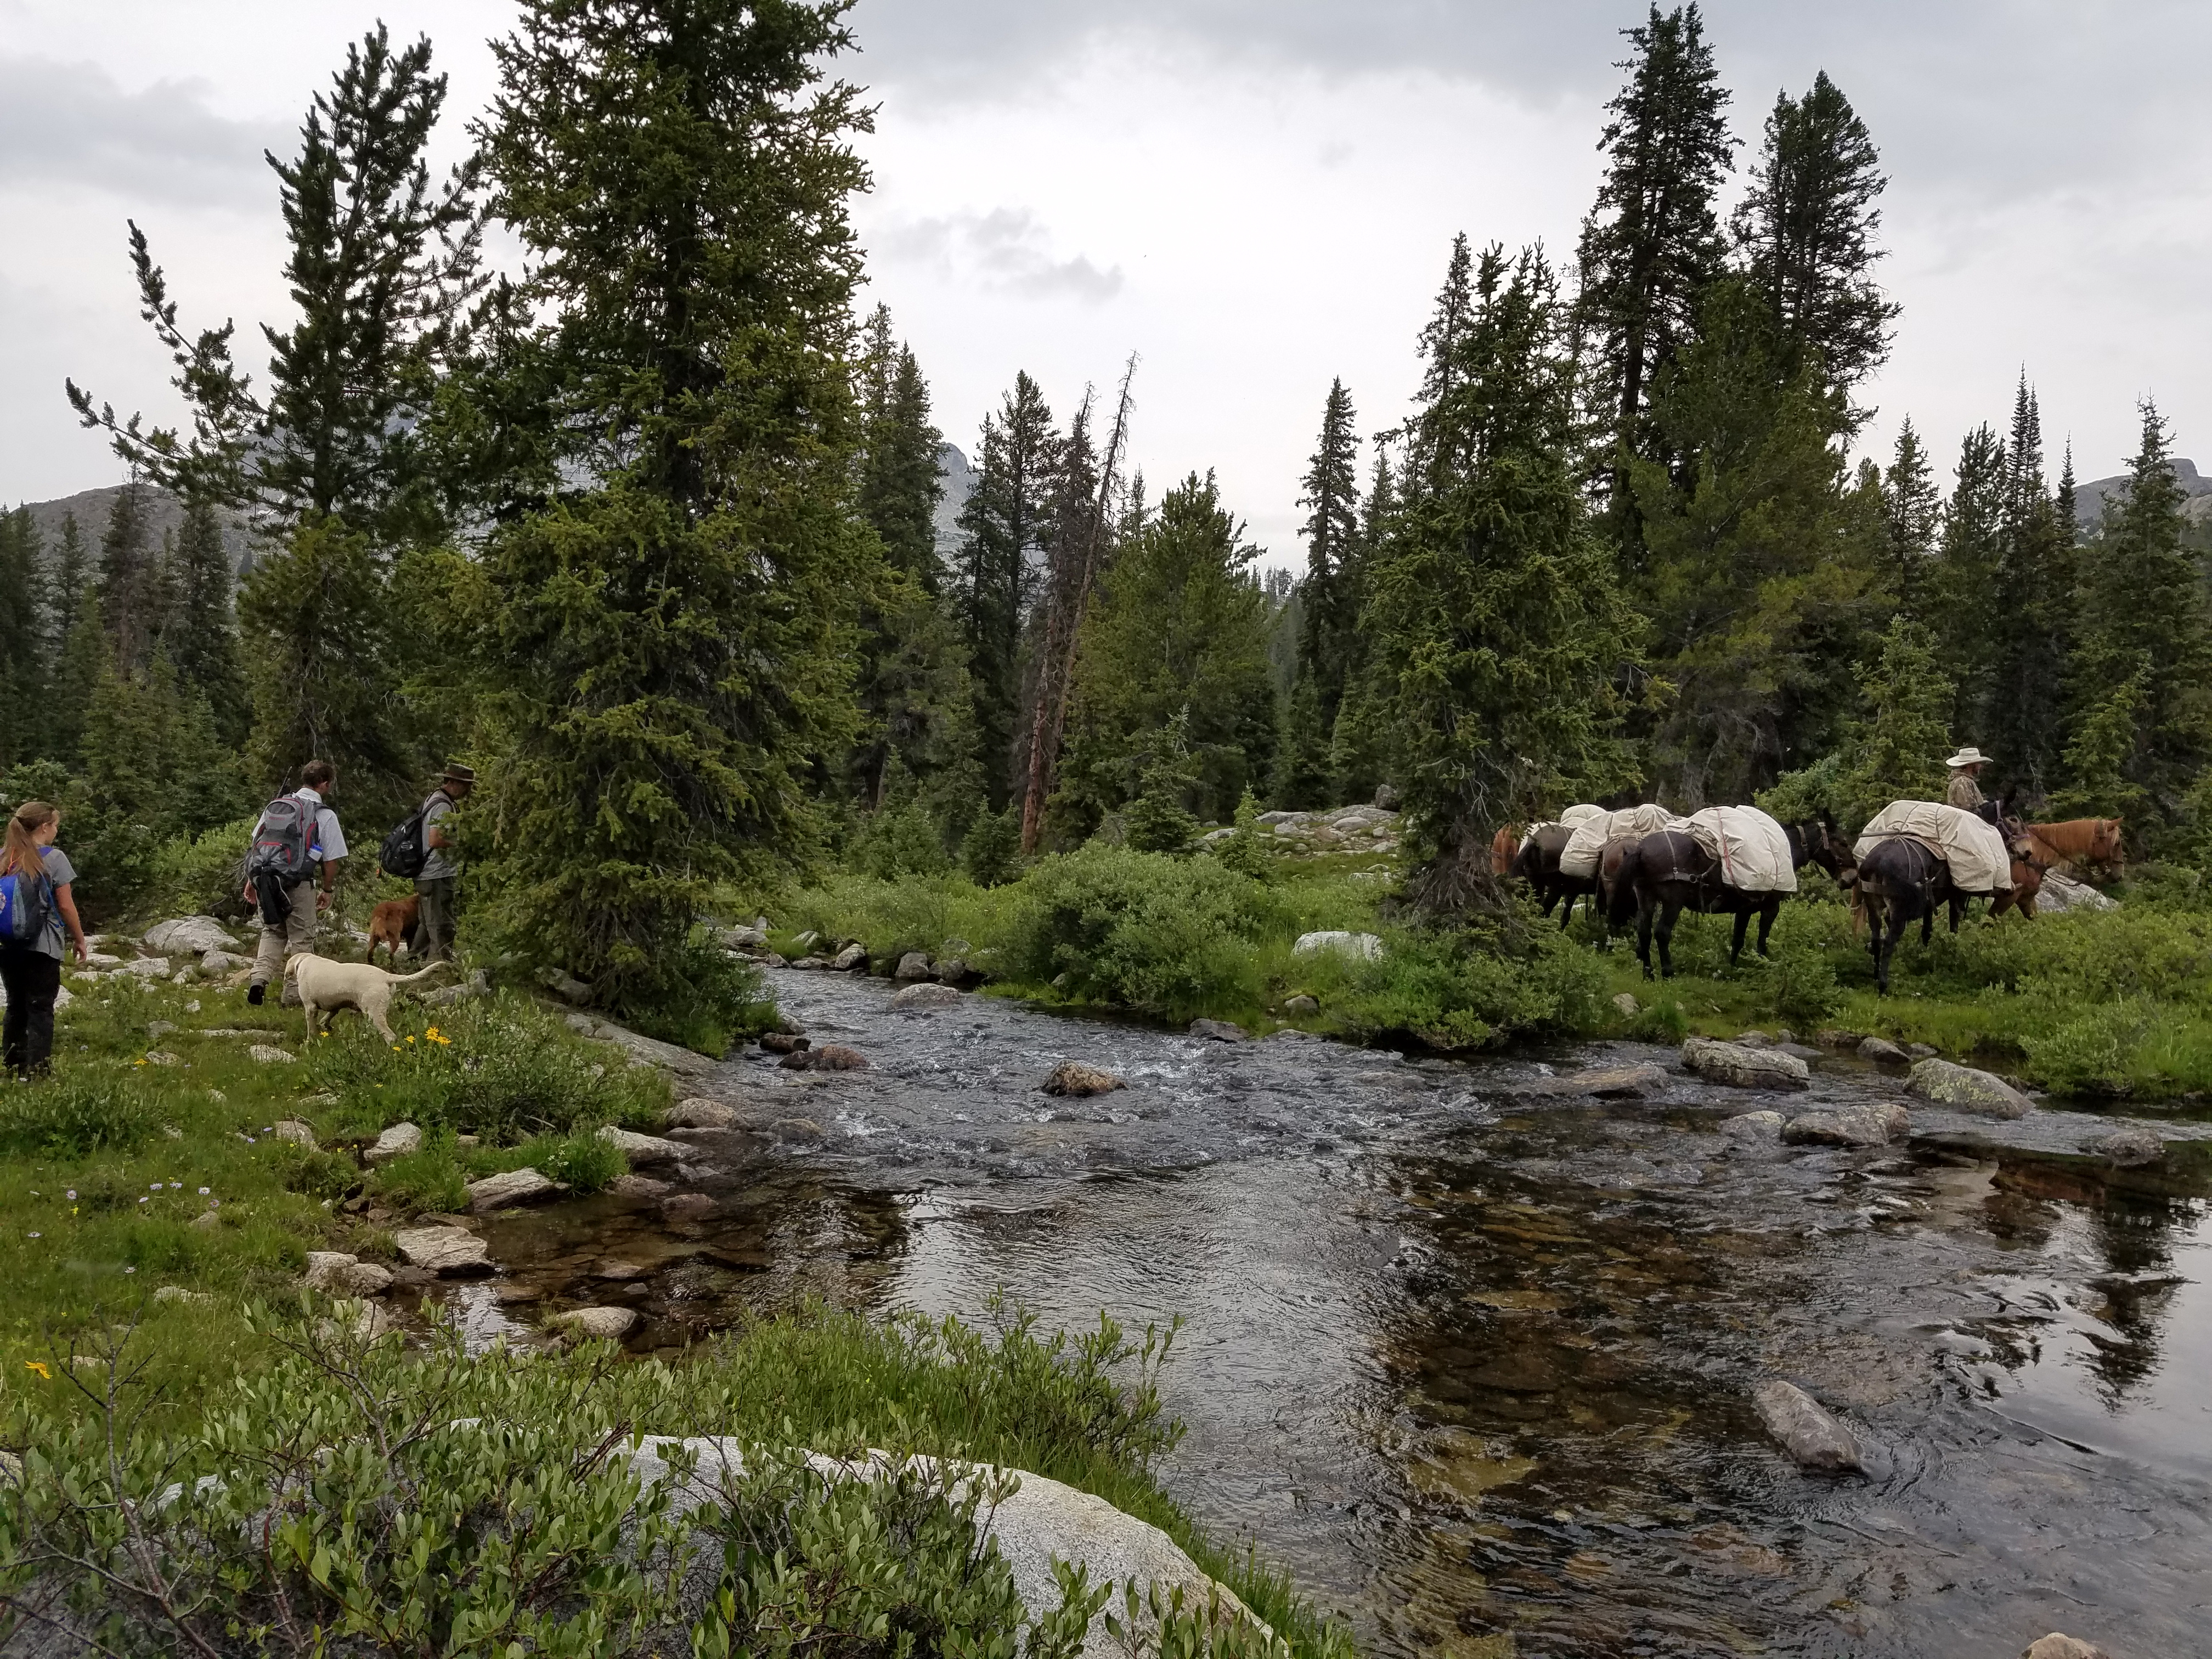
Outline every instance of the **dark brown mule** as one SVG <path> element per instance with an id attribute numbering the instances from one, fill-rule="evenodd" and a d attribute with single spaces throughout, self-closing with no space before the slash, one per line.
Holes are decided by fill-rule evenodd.
<path id="1" fill-rule="evenodd" d="M 2115 818 L 2087 818 L 2059 822 L 2030 823 L 2025 826 L 2042 868 L 2092 868 L 2124 873 L 2125 860 L 2122 819 Z"/>
<path id="2" fill-rule="evenodd" d="M 1561 874 L 1559 863 L 1574 832 L 1559 824 L 1540 825 L 1517 853 L 1508 872 L 1511 878 L 1527 882 L 1540 902 L 1542 915 L 1548 919 L 1555 904 L 1564 900 L 1559 924 L 1563 932 L 1567 927 L 1577 897 L 1596 895 L 1599 890 L 1597 878 L 1578 878 Z"/>
<path id="3" fill-rule="evenodd" d="M 1954 884 L 1948 862 L 1928 847 L 1904 836 L 1888 836 L 1879 842 L 1858 864 L 1853 902 L 1855 915 L 1863 915 L 1869 925 L 1869 950 L 1875 959 L 1879 993 L 1887 994 L 1890 964 L 1896 947 L 1914 920 L 1922 922 L 1922 945 L 1930 943 L 1936 909 L 1948 907 L 1949 931 L 1955 935 L 1970 897 L 1991 896 L 1994 908 L 1995 895 L 1961 890 Z M 2032 849 L 2027 830 L 2018 818 L 2002 816 L 1994 802 L 1985 804 L 1980 814 L 2004 839 L 2015 868 L 2029 859 Z"/>
<path id="4" fill-rule="evenodd" d="M 1647 978 L 1652 976 L 1651 945 L 1656 932 L 1660 977 L 1671 978 L 1671 939 L 1682 910 L 1735 916 L 1729 965 L 1738 961 L 1753 915 L 1760 918 L 1755 949 L 1766 957 L 1770 934 L 1784 896 L 1782 892 L 1754 893 L 1728 886 L 1721 878 L 1721 863 L 1687 833 L 1662 830 L 1624 846 L 1609 882 L 1607 921 L 1615 928 L 1625 925 L 1632 911 L 1638 919 L 1638 956 Z M 1814 863 L 1838 879 L 1849 865 L 1849 849 L 1825 824 L 1811 821 L 1784 826 L 1794 868 Z"/>

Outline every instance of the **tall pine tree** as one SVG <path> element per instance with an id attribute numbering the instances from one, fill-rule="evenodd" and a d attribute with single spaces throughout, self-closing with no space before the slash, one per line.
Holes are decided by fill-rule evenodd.
<path id="1" fill-rule="evenodd" d="M 1012 792 L 1014 757 L 1024 680 L 1023 636 L 1050 528 L 1064 447 L 1037 384 L 1019 372 L 998 414 L 984 420 L 974 489 L 957 520 L 963 539 L 954 573 L 955 600 L 969 656 L 978 746 L 991 811 L 1003 810 Z"/>
<path id="2" fill-rule="evenodd" d="M 1984 622 L 1991 638 L 1991 699 L 1980 743 L 1995 756 L 1994 783 L 2038 806 L 2057 785 L 2062 768 L 2065 688 L 2070 677 L 2075 580 L 2072 532 L 2045 484 L 2039 406 L 2023 374 L 2019 386 L 2005 465 L 1996 581 L 2003 603 Z"/>
<path id="3" fill-rule="evenodd" d="M 1494 247 L 1484 253 L 1474 275 L 1472 320 L 1455 343 L 1447 394 L 1417 412 L 1418 445 L 1433 461 L 1428 477 L 1407 481 L 1407 494 L 1370 566 L 1363 628 L 1372 646 L 1373 688 L 1400 747 L 1411 846 L 1420 863 L 1412 884 L 1416 901 L 1432 914 L 1457 914 L 1503 902 L 1487 856 L 1495 828 L 1618 786 L 1632 775 L 1618 731 L 1616 679 L 1633 656 L 1637 626 L 1609 555 L 1589 526 L 1575 463 L 1574 365 L 1553 272 L 1534 251 L 1509 261 Z"/>
<path id="4" fill-rule="evenodd" d="M 98 587 L 100 611 L 110 636 L 112 653 L 122 672 L 144 666 L 164 619 L 160 611 L 160 560 L 153 547 L 145 486 L 134 478 L 118 489 L 100 543 Z"/>
<path id="5" fill-rule="evenodd" d="M 1279 758 L 1279 805 L 1297 809 L 1326 805 L 1332 785 L 1331 746 L 1358 625 L 1353 592 L 1358 532 L 1358 440 L 1352 398 L 1340 379 L 1334 381 L 1324 404 L 1321 431 L 1305 476 L 1299 503 L 1309 514 L 1300 530 L 1307 550 L 1306 570 L 1299 588 L 1300 623 L 1297 673 L 1289 708 L 1287 752 Z"/>
<path id="6" fill-rule="evenodd" d="M 243 742 L 250 713 L 234 624 L 231 565 L 219 517 L 210 503 L 188 502 L 176 543 L 173 576 L 174 600 L 163 645 L 188 695 L 205 698 L 219 732 L 234 748 Z"/>
<path id="7" fill-rule="evenodd" d="M 496 210 L 529 256 L 517 314 L 532 319 L 483 389 L 486 422 L 531 415 L 565 485 L 520 509 L 488 539 L 478 572 L 452 571 L 471 660 L 484 665 L 490 811 L 501 828 L 488 878 L 495 925 L 520 950 L 592 980 L 603 1002 L 641 1010 L 699 1000 L 685 940 L 717 884 L 774 871 L 816 833 L 806 782 L 817 756 L 845 752 L 854 735 L 854 603 L 882 568 L 878 544 L 854 510 L 862 430 L 853 392 L 851 300 L 861 264 L 848 204 L 867 178 L 851 139 L 870 124 L 866 104 L 830 66 L 853 45 L 840 0 L 525 0 L 514 33 L 494 43 L 501 88 L 479 131 Z"/>
<path id="8" fill-rule="evenodd" d="M 1765 124 L 1764 148 L 1731 224 L 1746 268 L 1771 307 L 1779 334 L 1805 361 L 1819 364 L 1831 385 L 1849 390 L 1887 357 L 1892 325 L 1899 310 L 1872 279 L 1880 216 L 1875 203 L 1886 186 L 1876 149 L 1864 125 L 1823 70 L 1800 100 L 1780 95 Z"/>
<path id="9" fill-rule="evenodd" d="M 938 459 L 943 435 L 932 422 L 930 392 L 911 348 L 893 339 L 889 307 L 879 306 L 866 325 L 861 378 L 864 446 L 859 496 L 860 509 L 882 539 L 890 562 L 934 596 L 942 585 L 936 535 L 936 512 L 945 493 Z"/>
<path id="10" fill-rule="evenodd" d="M 1607 171 L 1579 240 L 1579 327 L 1594 354 L 1595 374 L 1587 393 L 1601 433 L 1600 466 L 1610 479 L 1620 544 L 1633 550 L 1629 462 L 1633 456 L 1668 463 L 1649 418 L 1650 397 L 1659 374 L 1696 333 L 1701 295 L 1725 267 L 1725 249 L 1716 202 L 1736 146 L 1724 119 L 1729 94 L 1722 86 L 1696 3 L 1662 15 L 1655 3 L 1644 24 L 1623 32 L 1632 45 L 1626 86 L 1607 106 L 1611 117 L 1599 139 Z"/>
<path id="11" fill-rule="evenodd" d="M 1980 746 L 1982 735 L 1993 723 L 1996 682 L 1996 656 L 1991 621 L 2005 600 L 2001 586 L 2004 506 L 2008 470 L 2005 445 L 1986 424 L 1972 430 L 1963 440 L 1950 497 L 1945 505 L 1939 556 L 1929 584 L 1928 617 L 1937 640 L 1938 657 L 1956 692 L 1950 727 L 1960 741 Z"/>
<path id="12" fill-rule="evenodd" d="M 0 514 L 0 696 L 5 696 L 8 716 L 0 722 L 0 769 L 37 757 L 45 734 L 41 728 L 47 710 L 46 682 L 50 664 L 44 632 L 40 538 L 27 506 Z"/>
<path id="13" fill-rule="evenodd" d="M 1924 592 L 1942 517 L 1942 495 L 1916 428 L 1908 416 L 1899 424 L 1893 459 L 1882 479 L 1886 546 L 1894 598 L 1901 614 L 1924 621 Z"/>

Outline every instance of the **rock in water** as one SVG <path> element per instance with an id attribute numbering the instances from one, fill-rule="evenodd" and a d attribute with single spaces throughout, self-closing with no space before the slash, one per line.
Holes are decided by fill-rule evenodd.
<path id="1" fill-rule="evenodd" d="M 386 1127 L 364 1156 L 370 1165 L 379 1165 L 418 1152 L 423 1144 L 423 1134 L 419 1127 L 410 1122 L 403 1122 Z"/>
<path id="2" fill-rule="evenodd" d="M 866 969 L 868 962 L 867 953 L 864 945 L 856 943 L 848 945 L 832 959 L 831 965 L 833 969 L 841 971 L 850 971 Z"/>
<path id="3" fill-rule="evenodd" d="M 1856 1046 L 1857 1053 L 1862 1059 L 1881 1063 L 1905 1064 L 1909 1058 L 1901 1048 L 1888 1040 L 1876 1036 L 1863 1037 Z"/>
<path id="4" fill-rule="evenodd" d="M 1123 1078 L 1109 1071 L 1066 1060 L 1058 1066 L 1042 1085 L 1042 1091 L 1051 1096 L 1089 1097 L 1126 1087 Z"/>
<path id="5" fill-rule="evenodd" d="M 656 1199 L 670 1191 L 671 1182 L 630 1172 L 617 1177 L 606 1190 L 617 1196 L 632 1199 Z"/>
<path id="6" fill-rule="evenodd" d="M 1908 1132 L 1911 1121 L 1906 1109 L 1894 1102 L 1851 1106 L 1839 1110 L 1808 1113 L 1791 1119 L 1783 1128 L 1780 1139 L 1791 1145 L 1826 1145 L 1854 1147 L 1887 1145 Z"/>
<path id="7" fill-rule="evenodd" d="M 2038 1639 L 2024 1650 L 2022 1659 L 2109 1659 L 2105 1650 L 2093 1644 L 2063 1633 L 2053 1632 Z"/>
<path id="8" fill-rule="evenodd" d="M 1815 1042 L 1822 1047 L 1849 1050 L 1857 1048 L 1865 1040 L 1862 1034 L 1840 1029 L 1825 1029 L 1816 1034 Z"/>
<path id="9" fill-rule="evenodd" d="M 963 994 L 951 985 L 923 981 L 910 985 L 895 994 L 890 1005 L 895 1010 L 920 1011 L 955 1005 L 963 1000 Z"/>
<path id="10" fill-rule="evenodd" d="M 1794 1384 L 1775 1378 L 1760 1385 L 1754 1394 L 1754 1401 L 1766 1428 L 1803 1468 L 1825 1472 L 1849 1472 L 1861 1468 L 1861 1451 L 1854 1437 L 1837 1419 Z"/>
<path id="11" fill-rule="evenodd" d="M 1378 957 L 1382 952 L 1382 943 L 1379 937 L 1370 933 L 1331 930 L 1309 933 L 1301 936 L 1293 945 L 1294 956 L 1310 956 L 1326 952 L 1349 955 L 1370 960 Z"/>
<path id="12" fill-rule="evenodd" d="M 665 1218 L 673 1221 L 698 1217 L 712 1212 L 716 1207 L 715 1200 L 708 1194 L 698 1193 L 686 1193 L 672 1195 L 662 1200 L 659 1207 Z"/>
<path id="13" fill-rule="evenodd" d="M 680 1102 L 669 1112 L 666 1121 L 668 1127 L 709 1129 L 729 1129 L 738 1126 L 740 1115 L 732 1106 L 702 1097 L 693 1097 Z"/>
<path id="14" fill-rule="evenodd" d="M 335 1296 L 352 1297 L 378 1294 L 390 1287 L 393 1276 L 389 1269 L 379 1264 L 361 1262 L 354 1254 L 310 1250 L 307 1256 L 307 1269 L 302 1280 L 308 1287 Z"/>
<path id="15" fill-rule="evenodd" d="M 1912 1093 L 1948 1109 L 2008 1121 L 2026 1116 L 2031 1109 L 2031 1103 L 2013 1086 L 1991 1073 L 1937 1059 L 1922 1059 L 1913 1066 L 1906 1085 Z"/>
<path id="16" fill-rule="evenodd" d="M 1739 1087 L 1770 1089 L 1802 1089 L 1809 1086 L 1809 1072 L 1804 1060 L 1771 1050 L 1693 1037 L 1684 1042 L 1680 1054 L 1685 1067 L 1708 1081 Z"/>
<path id="17" fill-rule="evenodd" d="M 1732 1139 L 1751 1144 L 1771 1143 L 1778 1140 L 1784 1126 L 1782 1113 L 1771 1110 L 1763 1110 L 1729 1117 L 1719 1125 L 1720 1131 Z"/>
<path id="18" fill-rule="evenodd" d="M 777 1031 L 763 1033 L 758 1042 L 764 1052 L 787 1055 L 810 1047 L 810 1039 L 796 1034 Z"/>
<path id="19" fill-rule="evenodd" d="M 577 1339 L 618 1339 L 626 1334 L 638 1322 L 639 1315 L 629 1308 L 595 1306 L 575 1310 L 551 1316 L 546 1322 Z"/>
<path id="20" fill-rule="evenodd" d="M 483 1178 L 468 1184 L 469 1208 L 471 1213 L 483 1213 L 547 1197 L 560 1191 L 559 1185 L 533 1168 L 526 1167 Z"/>
<path id="21" fill-rule="evenodd" d="M 1522 1088 L 1520 1092 L 1552 1097 L 1642 1098 L 1665 1089 L 1668 1081 L 1668 1073 L 1660 1066 L 1650 1063 L 1630 1066 L 1589 1069 L 1559 1077 L 1541 1079 Z"/>
<path id="22" fill-rule="evenodd" d="M 930 959 L 925 951 L 910 951 L 902 956 L 895 969 L 893 977 L 899 981 L 916 981 L 930 979 L 933 975 Z"/>
<path id="23" fill-rule="evenodd" d="M 633 1166 L 675 1162 L 688 1157 L 692 1150 L 682 1143 L 658 1137 L 642 1134 L 610 1125 L 602 1127 L 599 1133 L 599 1138 L 617 1147 Z"/>
<path id="24" fill-rule="evenodd" d="M 1248 1034 L 1240 1027 L 1226 1022 L 1201 1018 L 1193 1021 L 1188 1030 L 1188 1035 L 1221 1042 L 1239 1042 L 1248 1041 Z"/>
<path id="25" fill-rule="evenodd" d="M 458 1226 L 432 1226 L 398 1230 L 393 1236 L 393 1242 L 408 1264 L 436 1274 L 453 1276 L 479 1275 L 495 1272 L 485 1241 Z"/>
<path id="26" fill-rule="evenodd" d="M 2161 1161 L 2166 1154 L 2165 1141 L 2155 1131 L 2143 1125 L 2128 1125 L 2089 1142 L 2085 1150 L 2105 1158 L 2118 1167 L 2137 1167 Z"/>

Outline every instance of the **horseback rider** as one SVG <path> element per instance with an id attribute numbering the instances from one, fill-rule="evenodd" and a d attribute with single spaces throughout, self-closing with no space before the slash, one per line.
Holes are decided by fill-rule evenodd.
<path id="1" fill-rule="evenodd" d="M 1948 805 L 1966 811 L 1978 812 L 1986 801 L 1978 781 L 1979 772 L 1990 761 L 1976 747 L 1969 745 L 1954 753 L 1945 763 L 1951 769 L 1945 796 Z"/>

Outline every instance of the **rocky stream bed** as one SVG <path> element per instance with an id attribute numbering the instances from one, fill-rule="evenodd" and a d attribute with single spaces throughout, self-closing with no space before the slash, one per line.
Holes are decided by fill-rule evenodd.
<path id="1" fill-rule="evenodd" d="M 1824 1053 L 1803 1088 L 1775 1093 L 1702 1081 L 1670 1050 L 1601 1043 L 1538 1060 L 1415 1060 L 1297 1036 L 1236 1043 L 1056 1015 L 975 994 L 895 1012 L 884 981 L 817 971 L 776 975 L 781 1006 L 814 1039 L 864 1053 L 866 1070 L 792 1072 L 755 1053 L 684 1083 L 734 1109 L 735 1128 L 672 1130 L 688 1148 L 604 1196 L 478 1218 L 495 1276 L 440 1285 L 481 1333 L 532 1340 L 562 1308 L 626 1307 L 633 1351 L 672 1351 L 746 1315 L 816 1294 L 846 1305 L 980 1316 L 995 1288 L 1057 1323 L 1188 1319 L 1164 1391 L 1190 1427 L 1166 1481 L 1218 1537 L 1249 1538 L 1385 1656 L 1850 1655 L 2006 1659 L 2052 1629 L 2094 1639 L 2116 1657 L 2206 1652 L 2212 1619 L 2212 1126 L 2163 1121 L 2164 1157 L 2133 1169 L 2081 1150 L 2113 1124 L 2041 1106 L 2013 1121 L 1945 1112 L 1905 1095 L 1902 1071 Z M 1860 1444 L 1863 1473 L 1803 1473 L 1763 1427 L 1753 1391 L 1788 1378 L 1834 1413 Z M 1793 1145 L 1724 1122 L 1759 1109 L 1840 1114 L 1894 1101 L 1911 1109 L 1902 1139 L 1860 1149 Z M 1595 1066 L 1662 1068 L 1621 1099 L 1560 1091 L 1562 1076 Z M 1045 1095 L 1043 1079 L 1067 1060 L 1119 1073 L 1128 1086 L 1086 1098 Z"/>

